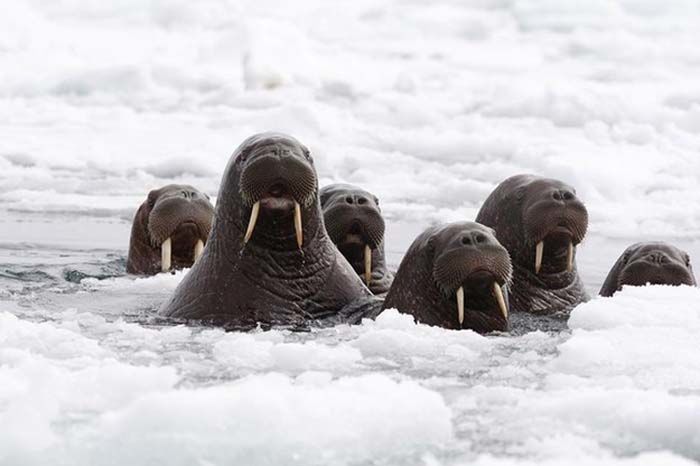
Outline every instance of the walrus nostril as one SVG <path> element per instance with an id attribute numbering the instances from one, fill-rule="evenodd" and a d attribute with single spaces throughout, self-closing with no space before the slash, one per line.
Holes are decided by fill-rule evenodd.
<path id="1" fill-rule="evenodd" d="M 562 196 L 562 198 L 566 201 L 570 201 L 575 199 L 575 194 L 569 191 L 563 191 Z"/>
<path id="2" fill-rule="evenodd" d="M 364 197 L 359 197 L 357 200 L 358 205 L 363 205 L 367 204 L 368 200 Z"/>
<path id="3" fill-rule="evenodd" d="M 557 201 L 559 201 L 563 200 L 563 197 L 561 192 L 559 191 L 554 191 L 552 194 L 553 199 Z"/>
<path id="4" fill-rule="evenodd" d="M 345 199 L 345 202 L 350 205 L 354 204 L 354 200 L 353 197 L 349 196 L 348 195 Z"/>
<path id="5" fill-rule="evenodd" d="M 472 244 L 472 240 L 471 238 L 467 236 L 463 236 L 461 240 L 461 243 L 464 245 L 470 245 Z"/>
<path id="6" fill-rule="evenodd" d="M 481 244 L 487 241 L 487 239 L 485 235 L 479 233 L 475 236 L 474 240 L 477 244 Z"/>

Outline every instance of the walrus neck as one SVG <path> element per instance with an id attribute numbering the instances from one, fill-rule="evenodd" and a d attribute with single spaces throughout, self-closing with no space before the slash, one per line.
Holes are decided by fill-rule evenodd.
<path id="1" fill-rule="evenodd" d="M 528 268 L 514 262 L 513 267 L 513 285 L 511 289 L 511 308 L 516 312 L 529 312 L 535 314 L 548 315 L 569 312 L 580 303 L 588 300 L 589 298 L 575 268 L 572 272 L 563 272 L 555 274 L 536 274 Z"/>

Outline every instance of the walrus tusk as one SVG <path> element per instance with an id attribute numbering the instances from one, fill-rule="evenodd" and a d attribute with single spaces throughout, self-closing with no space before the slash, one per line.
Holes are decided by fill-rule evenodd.
<path id="1" fill-rule="evenodd" d="M 457 300 L 458 314 L 458 318 L 460 326 L 461 327 L 463 323 L 464 319 L 464 289 L 463 287 L 459 287 L 456 293 Z"/>
<path id="2" fill-rule="evenodd" d="M 535 268 L 535 274 L 539 274 L 542 264 L 544 248 L 544 242 L 540 241 L 536 246 Z"/>
<path id="3" fill-rule="evenodd" d="M 171 269 L 172 249 L 172 242 L 171 238 L 167 238 L 161 245 L 161 267 L 163 272 L 167 272 Z"/>
<path id="4" fill-rule="evenodd" d="M 503 316 L 507 321 L 508 318 L 508 311 L 502 291 L 501 286 L 497 282 L 493 282 L 493 288 L 494 294 L 501 312 Z"/>
<path id="5" fill-rule="evenodd" d="M 567 271 L 572 273 L 573 269 L 574 253 L 574 248 L 573 243 L 569 243 L 568 247 L 567 266 Z"/>
<path id="6" fill-rule="evenodd" d="M 371 249 L 369 245 L 365 245 L 364 256 L 365 278 L 365 283 L 369 286 L 371 281 L 372 275 L 372 253 Z"/>
<path id="7" fill-rule="evenodd" d="M 203 253 L 204 248 L 204 244 L 202 240 L 200 238 L 195 245 L 194 250 L 194 261 L 195 263 L 199 260 Z"/>
<path id="8" fill-rule="evenodd" d="M 252 208 L 249 222 L 246 233 L 244 239 L 244 243 L 248 242 L 252 236 L 254 229 L 256 225 L 260 209 L 260 200 L 254 204 Z"/>
<path id="9" fill-rule="evenodd" d="M 295 227 L 297 244 L 300 250 L 303 245 L 303 232 L 302 219 L 301 208 L 299 203 L 295 201 L 294 225 Z"/>

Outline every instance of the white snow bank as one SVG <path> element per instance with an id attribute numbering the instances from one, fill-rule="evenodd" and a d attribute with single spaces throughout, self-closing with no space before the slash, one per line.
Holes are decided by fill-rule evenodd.
<path id="1" fill-rule="evenodd" d="M 598 297 L 578 307 L 572 312 L 568 324 L 571 329 L 599 330 L 630 326 L 655 328 L 668 327 L 691 330 L 700 330 L 700 288 L 685 286 L 676 287 L 668 286 L 646 286 L 644 287 L 627 287 L 610 298 Z"/>
<path id="2" fill-rule="evenodd" d="M 355 373 L 362 357 L 358 350 L 346 344 L 334 347 L 312 341 L 302 342 L 283 341 L 293 333 L 276 331 L 250 334 L 229 334 L 215 329 L 199 333 L 191 349 L 192 330 L 185 327 L 149 328 L 119 320 L 110 323 L 100 316 L 68 311 L 53 316 L 58 322 L 32 323 L 5 312 L 0 316 L 0 464 L 47 464 L 45 459 L 73 464 L 203 464 L 210 463 L 277 464 L 294 459 L 302 464 L 345 464 L 349 461 L 365 461 L 381 455 L 412 455 L 428 449 L 440 448 L 452 440 L 451 412 L 440 394 L 413 381 L 396 381 L 384 374 L 374 374 L 337 377 L 334 373 Z M 236 381 L 197 387 L 183 380 L 181 370 L 198 378 L 216 372 L 251 370 L 266 371 L 277 368 L 297 375 L 255 374 Z M 244 350 L 247 344 L 264 351 L 261 365 L 256 363 L 254 352 Z M 208 346 L 219 361 L 216 366 L 206 362 Z M 100 342 L 82 335 L 83 331 L 100 337 Z M 308 372 L 320 368 L 335 372 Z M 166 364 L 177 361 L 178 369 Z"/>
<path id="3" fill-rule="evenodd" d="M 586 457 L 574 459 L 559 459 L 531 461 L 506 458 L 499 458 L 488 456 L 480 457 L 475 462 L 463 463 L 475 466 L 559 466 L 565 464 L 569 466 L 677 466 L 693 466 L 697 464 L 690 460 L 665 452 L 644 454 L 631 458 L 593 457 Z"/>
<path id="4" fill-rule="evenodd" d="M 581 379 L 577 383 L 589 385 L 593 383 L 618 388 L 628 388 L 632 387 L 673 390 L 696 390 L 700 385 L 700 347 L 698 343 L 700 332 L 700 289 L 692 287 L 649 286 L 645 287 L 628 287 L 611 298 L 600 297 L 580 306 L 572 312 L 569 324 L 574 330 L 571 338 L 560 347 L 560 355 L 553 363 L 555 370 Z"/>
<path id="5" fill-rule="evenodd" d="M 325 373 L 306 373 L 295 379 L 277 374 L 249 377 L 235 383 L 208 388 L 147 395 L 122 409 L 104 414 L 94 427 L 88 464 L 123 464 L 166 463 L 175 465 L 206 464 L 238 464 L 273 465 L 291 462 L 321 465 L 368 461 L 387 452 L 404 454 L 444 444 L 452 438 L 450 412 L 439 395 L 410 382 L 397 383 L 382 375 L 374 375 L 336 379 Z"/>

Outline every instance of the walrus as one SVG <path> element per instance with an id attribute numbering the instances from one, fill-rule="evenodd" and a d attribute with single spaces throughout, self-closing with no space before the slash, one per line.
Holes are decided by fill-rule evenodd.
<path id="1" fill-rule="evenodd" d="M 320 201 L 326 228 L 331 239 L 356 272 L 375 295 L 387 293 L 393 278 L 386 268 L 384 245 L 385 223 L 379 205 L 379 201 L 376 196 L 356 186 L 345 184 L 333 184 L 320 189 Z"/>
<path id="2" fill-rule="evenodd" d="M 191 186 L 173 184 L 151 191 L 138 209 L 133 220 L 127 263 L 127 272 L 133 274 L 151 275 L 176 269 L 191 267 L 201 255 L 210 233 L 214 210 L 208 196 Z"/>
<path id="3" fill-rule="evenodd" d="M 610 271 L 601 289 L 599 295 L 607 297 L 612 296 L 624 286 L 665 285 L 679 286 L 683 285 L 696 286 L 696 280 L 688 253 L 670 244 L 663 242 L 641 242 L 628 247 L 616 262 Z"/>
<path id="4" fill-rule="evenodd" d="M 516 175 L 502 182 L 487 198 L 476 217 L 476 221 L 494 229 L 498 240 L 509 252 L 513 266 L 513 282 L 510 290 L 511 306 L 514 313 L 522 311 L 540 315 L 563 315 L 588 298 L 576 266 L 576 249 L 586 235 L 588 224 L 588 215 L 586 207 L 576 194 L 574 188 L 558 180 L 529 175 Z"/>
<path id="5" fill-rule="evenodd" d="M 384 303 L 384 309 L 394 308 L 404 313 L 413 315 L 418 323 L 450 329 L 470 329 L 480 333 L 508 330 L 508 285 L 511 279 L 512 267 L 508 252 L 498 241 L 492 229 L 473 222 L 458 222 L 428 228 L 415 239 L 402 261 Z"/>
<path id="6" fill-rule="evenodd" d="M 223 176 L 216 207 L 211 235 L 202 256 L 179 285 L 171 298 L 161 309 L 161 314 L 173 318 L 202 321 L 232 329 L 249 329 L 259 325 L 264 328 L 279 326 L 304 330 L 311 325 L 340 315 L 343 308 L 364 297 L 371 297 L 371 293 L 331 241 L 325 229 L 318 196 L 318 182 L 313 160 L 308 149 L 291 136 L 278 133 L 264 133 L 249 137 L 233 153 Z"/>

